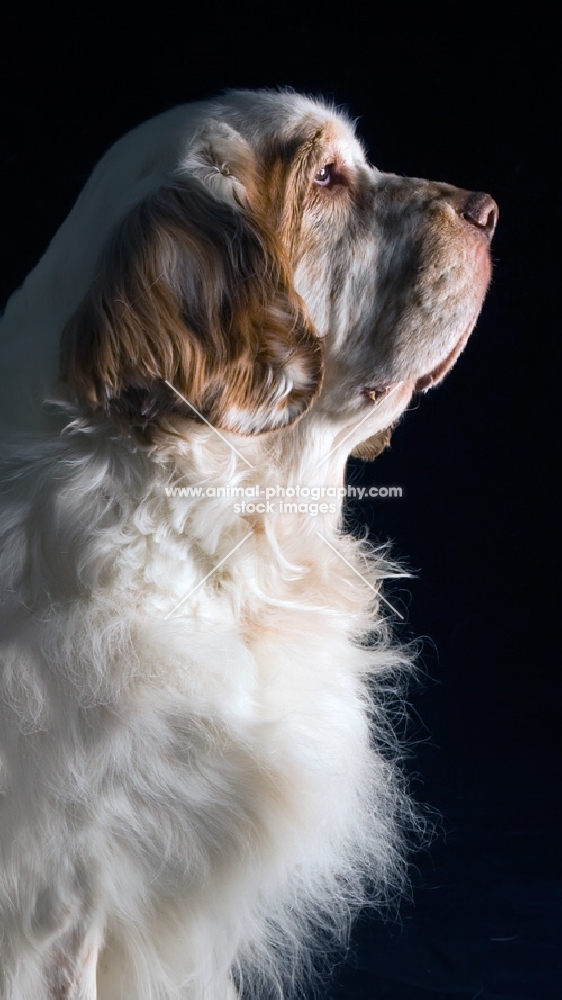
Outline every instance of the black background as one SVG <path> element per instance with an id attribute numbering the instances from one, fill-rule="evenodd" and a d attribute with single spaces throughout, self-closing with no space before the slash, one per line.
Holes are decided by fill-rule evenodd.
<path id="1" fill-rule="evenodd" d="M 4 300 L 36 262 L 104 150 L 128 128 L 171 105 L 210 95 L 227 86 L 289 86 L 343 103 L 356 118 L 373 162 L 383 170 L 441 180 L 492 193 L 500 205 L 500 225 L 494 241 L 494 280 L 476 331 L 455 369 L 440 389 L 420 399 L 395 433 L 392 448 L 371 467 L 352 463 L 355 482 L 403 486 L 404 498 L 356 503 L 348 511 L 352 525 L 368 524 L 375 538 L 393 538 L 396 552 L 418 576 L 387 591 L 408 618 L 400 633 L 426 637 L 421 660 L 426 678 L 411 694 L 414 710 L 407 736 L 414 742 L 408 764 L 418 799 L 429 803 L 442 815 L 440 832 L 430 849 L 414 858 L 411 900 L 403 903 L 398 921 L 364 917 L 355 933 L 350 954 L 321 994 L 342 1000 L 447 998 L 541 1000 L 560 996 L 560 861 L 557 806 L 560 684 L 555 654 L 561 618 L 554 537 L 559 493 L 554 471 L 558 450 L 556 424 L 559 375 L 559 168 L 556 149 L 560 120 L 557 90 L 558 26 L 541 4 L 495 6 L 368 3 L 228 5 L 200 1 L 171 9 L 155 3 L 143 13 L 89 7 L 70 15 L 26 6 L 9 15 L 2 42 L 2 244 L 1 293 Z"/>

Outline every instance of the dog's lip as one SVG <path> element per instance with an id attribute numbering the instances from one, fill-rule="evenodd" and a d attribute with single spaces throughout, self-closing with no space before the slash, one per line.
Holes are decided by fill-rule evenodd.
<path id="1" fill-rule="evenodd" d="M 388 396 L 390 392 L 397 388 L 404 380 L 388 383 L 373 383 L 362 387 L 361 391 L 364 396 L 375 402 L 381 401 L 383 397 Z"/>
<path id="2" fill-rule="evenodd" d="M 429 373 L 418 378 L 414 386 L 414 392 L 425 392 L 440 382 L 451 369 L 464 348 L 468 340 L 472 329 L 472 324 L 464 332 L 448 355 L 433 369 Z"/>
<path id="3" fill-rule="evenodd" d="M 414 374 L 393 382 L 374 382 L 362 387 L 361 391 L 363 395 L 375 402 L 379 402 L 402 384 L 413 384 L 413 393 L 426 392 L 441 381 L 452 367 L 465 346 L 471 331 L 470 326 L 458 340 L 453 348 L 440 363 L 429 372 L 422 375 Z"/>

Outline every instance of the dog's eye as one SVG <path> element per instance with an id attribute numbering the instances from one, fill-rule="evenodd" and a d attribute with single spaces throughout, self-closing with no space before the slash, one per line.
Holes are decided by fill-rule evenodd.
<path id="1" fill-rule="evenodd" d="M 330 186 L 333 180 L 334 164 L 328 164 L 323 166 L 319 172 L 315 176 L 314 183 L 320 186 Z"/>

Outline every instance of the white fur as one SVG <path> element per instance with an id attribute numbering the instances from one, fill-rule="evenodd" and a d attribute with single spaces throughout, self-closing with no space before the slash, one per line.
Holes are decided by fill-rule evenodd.
<path id="1" fill-rule="evenodd" d="M 326 341 L 326 391 L 298 423 L 262 437 L 218 436 L 211 428 L 185 419 L 175 437 L 142 445 L 106 418 L 56 396 L 56 359 L 61 328 L 90 286 L 106 237 L 127 211 L 171 175 L 191 170 L 219 197 L 240 205 L 246 196 L 231 194 L 226 157 L 234 140 L 233 160 L 247 158 L 265 134 L 289 135 L 306 116 L 337 125 L 350 168 L 369 170 L 348 123 L 320 104 L 289 94 L 239 95 L 169 113 L 131 133 L 107 154 L 43 260 L 7 307 L 2 330 L 6 375 L 4 401 L 11 427 L 4 445 L 3 502 L 0 517 L 2 596 L 0 624 L 0 997 L 10 1000 L 69 997 L 90 1000 L 228 1000 L 238 994 L 284 997 L 302 984 L 315 958 L 346 939 L 350 919 L 367 898 L 384 901 L 403 887 L 403 841 L 416 822 L 403 787 L 387 709 L 401 686 L 408 657 L 392 642 L 376 595 L 384 577 L 397 572 L 383 554 L 340 532 L 341 514 L 248 517 L 223 499 L 168 497 L 169 485 L 342 485 L 348 450 L 395 421 L 413 392 L 406 384 L 377 405 L 342 395 L 351 382 L 340 341 L 356 312 L 357 262 L 330 321 L 318 294 L 327 278 L 301 259 L 299 289 Z M 218 161 L 207 177 L 195 142 L 219 132 Z M 354 433 L 353 426 L 370 405 L 371 417 Z M 444 338 L 439 358 L 451 348 Z"/>

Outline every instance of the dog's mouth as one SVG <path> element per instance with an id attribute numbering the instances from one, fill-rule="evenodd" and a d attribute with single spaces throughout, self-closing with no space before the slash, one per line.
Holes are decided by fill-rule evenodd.
<path id="1" fill-rule="evenodd" d="M 373 383 L 362 388 L 362 394 L 377 404 L 397 390 L 400 385 L 413 384 L 413 393 L 424 392 L 437 385 L 452 368 L 464 348 L 472 330 L 472 325 L 464 333 L 447 356 L 427 374 L 420 375 L 414 374 L 403 379 L 387 383 Z"/>
<path id="2" fill-rule="evenodd" d="M 414 386 L 414 392 L 425 392 L 439 383 L 452 368 L 465 347 L 472 330 L 472 325 L 467 328 L 450 353 L 429 373 L 417 379 Z"/>

